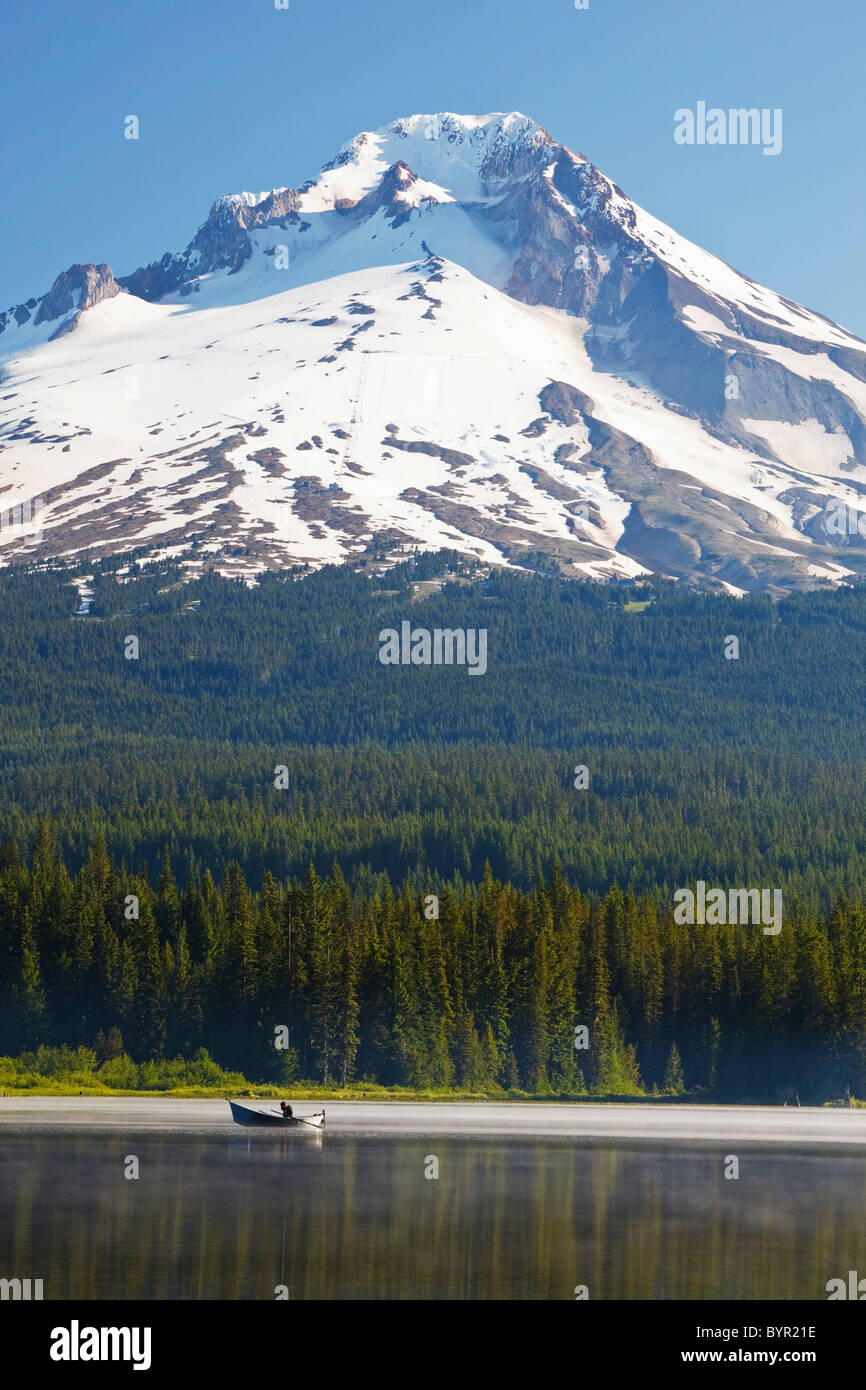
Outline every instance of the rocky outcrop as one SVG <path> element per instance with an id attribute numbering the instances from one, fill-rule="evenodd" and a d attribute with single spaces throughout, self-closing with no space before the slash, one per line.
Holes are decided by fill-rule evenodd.
<path id="1" fill-rule="evenodd" d="M 158 261 L 137 270 L 118 282 L 127 291 L 151 302 L 157 301 L 171 293 L 189 294 L 200 276 L 220 270 L 236 273 L 253 254 L 248 230 L 269 226 L 298 224 L 299 193 L 293 188 L 273 190 L 257 203 L 250 195 L 227 195 L 217 200 L 211 208 L 208 217 L 184 252 L 178 255 L 167 253 Z"/>
<path id="2" fill-rule="evenodd" d="M 20 327 L 29 321 L 33 310 L 39 302 L 37 299 L 32 298 L 24 303 L 12 307 L 0 315 L 0 334 L 9 326 L 13 325 Z"/>
<path id="3" fill-rule="evenodd" d="M 355 205 L 355 215 L 360 222 L 382 211 L 395 227 L 408 223 L 417 203 L 411 195 L 413 187 L 419 182 L 416 173 L 401 159 L 388 168 L 377 186 Z"/>
<path id="4" fill-rule="evenodd" d="M 42 299 L 34 320 L 35 325 L 62 317 L 74 310 L 81 312 L 106 299 L 114 297 L 121 292 L 109 266 L 103 263 L 99 265 L 89 264 L 72 266 L 57 277 L 51 289 Z"/>
<path id="5" fill-rule="evenodd" d="M 75 314 L 75 319 L 62 327 L 67 330 L 77 322 L 78 315 L 101 301 L 114 297 L 122 291 L 108 264 L 74 264 L 58 275 L 49 291 L 40 299 L 32 298 L 0 315 L 0 334 L 9 326 L 22 327 L 29 322 L 36 326 Z"/>

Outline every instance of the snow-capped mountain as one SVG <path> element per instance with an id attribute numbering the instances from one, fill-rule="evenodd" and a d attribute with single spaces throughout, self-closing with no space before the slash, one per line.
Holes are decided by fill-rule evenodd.
<path id="1" fill-rule="evenodd" d="M 415 116 L 358 136 L 303 188 L 221 197 L 186 249 L 116 279 L 108 265 L 71 266 L 45 294 L 0 316 L 0 561 L 145 548 L 231 571 L 338 561 L 407 544 L 456 548 L 497 564 L 548 553 L 568 572 L 600 577 L 657 572 L 740 591 L 780 591 L 861 571 L 866 557 L 857 511 L 866 492 L 866 344 L 833 323 L 758 285 L 649 216 L 591 164 L 523 115 Z"/>

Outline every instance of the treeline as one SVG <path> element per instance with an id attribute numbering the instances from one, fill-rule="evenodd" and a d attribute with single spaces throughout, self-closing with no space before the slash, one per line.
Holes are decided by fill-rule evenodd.
<path id="1" fill-rule="evenodd" d="M 137 1063 L 208 1051 L 218 1064 L 260 1081 L 371 1082 L 424 1087 L 497 1087 L 558 1094 L 698 1091 L 735 1099 L 773 1099 L 796 1087 L 802 1100 L 866 1092 L 866 915 L 842 900 L 822 919 L 787 907 L 781 934 L 767 938 L 758 927 L 682 927 L 649 896 L 583 894 L 558 869 L 530 892 L 502 883 L 487 870 L 478 886 L 424 895 L 381 876 L 375 893 L 353 894 L 338 867 L 281 884 L 267 872 L 253 890 L 237 864 L 217 884 L 207 870 L 180 888 L 167 857 L 156 884 L 112 860 L 98 841 L 74 878 L 56 856 L 49 825 L 41 825 L 31 864 L 8 842 L 0 855 L 0 1056 L 50 1046 L 91 1047 L 102 1060 L 126 1053 Z"/>

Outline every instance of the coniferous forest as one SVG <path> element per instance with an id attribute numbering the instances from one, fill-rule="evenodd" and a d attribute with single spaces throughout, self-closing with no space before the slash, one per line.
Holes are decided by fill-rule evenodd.
<path id="1" fill-rule="evenodd" d="M 451 554 L 411 558 L 383 574 L 352 567 L 262 578 L 254 585 L 132 562 L 0 575 L 0 769 L 0 1054 L 16 1056 L 45 1046 L 93 1049 L 111 1086 L 137 1064 L 200 1053 L 260 1081 L 517 1090 L 542 1094 L 688 1094 L 772 1100 L 794 1089 L 813 1101 L 866 1091 L 866 775 L 862 716 L 866 674 L 866 587 L 746 601 L 653 585 L 573 583 L 549 574 L 488 573 Z M 489 669 L 476 679 L 462 667 L 382 666 L 377 635 L 405 620 L 427 629 L 486 628 Z M 776 937 L 756 926 L 677 925 L 673 893 L 700 880 L 726 888 L 781 888 L 785 922 Z M 87 576 L 93 599 L 83 614 L 74 580 Z"/>

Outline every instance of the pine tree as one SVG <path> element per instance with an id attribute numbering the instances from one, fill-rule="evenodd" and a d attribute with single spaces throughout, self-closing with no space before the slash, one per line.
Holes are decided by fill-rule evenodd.
<path id="1" fill-rule="evenodd" d="M 161 1059 L 165 1053 L 167 1001 L 164 968 L 151 899 L 144 884 L 140 884 L 140 918 L 133 926 L 131 946 L 135 968 L 135 994 L 132 1002 L 130 1040 L 133 1058 L 140 1061 Z"/>
<path id="2" fill-rule="evenodd" d="M 670 1095 L 680 1095 L 684 1093 L 685 1088 L 682 1064 L 679 1051 L 675 1041 L 671 1047 L 665 1069 L 663 1084 L 664 1093 Z"/>
<path id="3" fill-rule="evenodd" d="M 46 1002 L 41 980 L 38 947 L 28 912 L 25 916 L 20 943 L 20 963 L 17 982 L 14 991 L 16 1030 L 19 1040 L 18 1051 L 34 1048 L 48 1040 L 49 1032 Z"/>
<path id="4" fill-rule="evenodd" d="M 160 941 L 175 944 L 180 924 L 180 900 L 176 881 L 173 873 L 168 848 L 164 852 L 155 905 L 155 921 Z"/>

